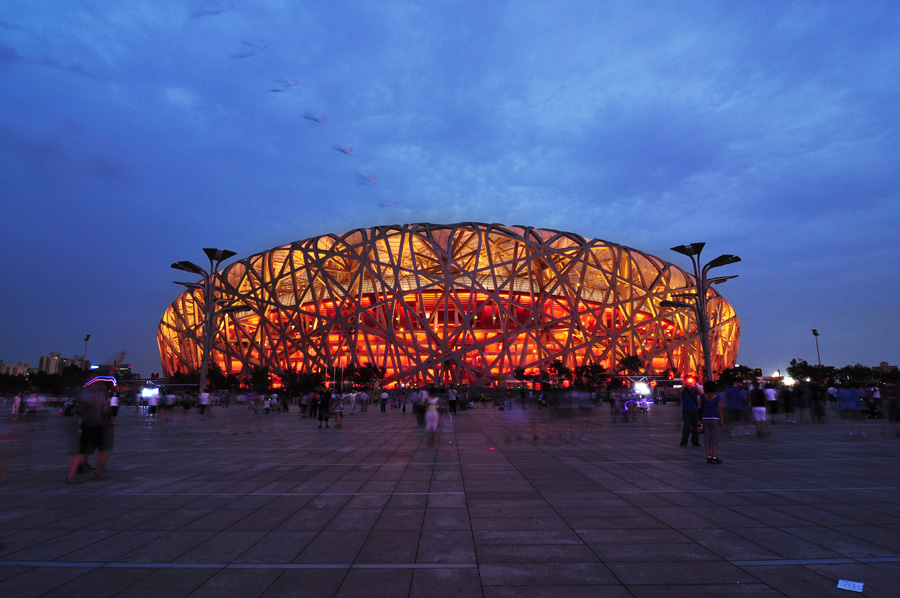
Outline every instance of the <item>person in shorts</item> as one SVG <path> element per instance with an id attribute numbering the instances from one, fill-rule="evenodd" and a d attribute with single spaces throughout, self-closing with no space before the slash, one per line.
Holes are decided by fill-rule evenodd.
<path id="1" fill-rule="evenodd" d="M 109 424 L 108 400 L 117 381 L 111 376 L 97 376 L 85 384 L 81 392 L 79 452 L 75 456 L 65 481 L 68 484 L 76 483 L 75 476 L 81 464 L 95 451 L 99 451 L 96 468 L 94 474 L 94 479 L 105 479 L 104 468 L 113 447 L 113 428 Z"/>

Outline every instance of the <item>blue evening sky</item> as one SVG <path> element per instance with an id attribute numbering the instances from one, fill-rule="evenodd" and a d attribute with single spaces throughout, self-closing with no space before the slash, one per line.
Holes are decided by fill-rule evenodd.
<path id="1" fill-rule="evenodd" d="M 737 310 L 743 331 L 738 362 L 770 372 L 796 358 L 817 360 L 811 328 L 819 329 L 822 360 L 827 365 L 898 363 L 900 184 L 900 5 L 894 2 L 765 2 L 429 1 L 6 0 L 0 4 L 0 254 L 3 258 L 0 360 L 36 364 L 41 353 L 81 354 L 89 332 L 88 359 L 104 363 L 123 350 L 139 374 L 160 371 L 155 334 L 161 314 L 182 289 L 171 282 L 191 278 L 168 267 L 177 260 L 205 263 L 202 246 L 232 249 L 242 257 L 306 237 L 390 223 L 479 221 L 553 228 L 627 245 L 688 268 L 688 260 L 668 249 L 675 245 L 705 240 L 705 259 L 732 252 L 744 260 L 716 273 L 741 275 L 719 289 Z"/>

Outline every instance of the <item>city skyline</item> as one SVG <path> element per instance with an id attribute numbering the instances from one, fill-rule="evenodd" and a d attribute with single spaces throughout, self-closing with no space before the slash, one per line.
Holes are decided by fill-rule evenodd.
<path id="1" fill-rule="evenodd" d="M 738 363 L 782 373 L 792 358 L 821 361 L 834 366 L 899 362 L 897 308 L 900 285 L 896 232 L 900 219 L 900 179 L 892 157 L 900 153 L 897 5 L 886 1 L 857 6 L 800 2 L 643 4 L 619 2 L 413 4 L 389 1 L 373 5 L 144 0 L 91 5 L 68 0 L 47 4 L 13 0 L 0 6 L 0 192 L 5 208 L 0 254 L 6 258 L 0 334 L 0 360 L 37 362 L 42 353 L 81 354 L 89 333 L 88 360 L 109 364 L 120 354 L 142 375 L 160 371 L 155 328 L 189 276 L 168 267 L 181 259 L 203 263 L 202 247 L 230 248 L 240 259 L 292 241 L 383 224 L 485 222 L 553 229 L 616 242 L 689 269 L 690 262 L 670 247 L 705 241 L 704 259 L 731 253 L 743 258 L 726 273 L 740 275 L 719 289 L 738 314 L 742 330 Z"/>

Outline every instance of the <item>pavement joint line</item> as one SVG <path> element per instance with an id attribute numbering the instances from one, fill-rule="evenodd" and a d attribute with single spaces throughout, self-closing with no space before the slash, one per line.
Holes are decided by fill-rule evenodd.
<path id="1" fill-rule="evenodd" d="M 83 568 L 98 569 L 102 568 L 177 569 L 473 569 L 478 568 L 478 564 L 473 562 L 445 563 L 186 563 L 120 562 L 36 561 L 24 560 L 20 561 L 10 560 L 0 560 L 0 566 L 13 566 L 59 568 Z"/>
<path id="2" fill-rule="evenodd" d="M 433 496 L 464 495 L 463 491 L 437 491 L 433 492 L 370 492 L 348 493 L 315 493 L 311 492 L 301 493 L 284 492 L 280 493 L 215 493 L 181 492 L 162 493 L 148 492 L 111 492 L 93 493 L 89 492 L 77 493 L 79 495 L 102 496 L 157 496 L 161 497 L 182 496 L 215 497 L 236 497 L 241 498 L 263 496 L 285 497 L 322 496 Z M 68 496 L 73 494 L 72 492 L 58 491 L 34 492 L 14 492 L 2 491 L 0 496 Z"/>
<path id="3" fill-rule="evenodd" d="M 652 493 L 656 494 L 675 493 L 686 493 L 690 494 L 709 493 L 721 494 L 738 493 L 746 493 L 769 492 L 775 493 L 790 492 L 815 492 L 824 491 L 828 492 L 847 491 L 867 491 L 900 490 L 900 487 L 894 486 L 889 486 L 885 487 L 841 487 L 787 488 L 734 489 L 700 489 L 692 490 L 688 489 L 630 490 L 617 490 L 616 492 L 620 494 L 639 494 Z"/>
<path id="4" fill-rule="evenodd" d="M 757 560 L 735 560 L 729 561 L 732 565 L 739 566 L 780 566 L 791 565 L 796 566 L 815 565 L 850 564 L 865 563 L 867 564 L 900 562 L 900 556 L 892 557 L 858 557 L 836 558 L 810 559 L 779 559 Z"/>

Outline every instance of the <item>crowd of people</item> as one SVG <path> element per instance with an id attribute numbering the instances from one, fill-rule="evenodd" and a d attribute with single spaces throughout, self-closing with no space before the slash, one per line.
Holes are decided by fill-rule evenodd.
<path id="1" fill-rule="evenodd" d="M 205 418 L 211 406 L 240 405 L 258 415 L 276 415 L 294 411 L 320 429 L 343 428 L 348 417 L 368 412 L 370 406 L 381 414 L 395 412 L 404 417 L 408 412 L 418 427 L 424 428 L 429 448 L 434 446 L 439 425 L 451 423 L 460 403 L 471 409 L 479 402 L 486 408 L 489 401 L 498 409 L 512 409 L 517 402 L 524 410 L 532 401 L 539 407 L 547 406 L 542 399 L 520 390 L 517 398 L 511 389 L 488 400 L 484 393 L 463 388 L 441 387 L 337 391 L 326 388 L 295 395 L 280 390 L 271 394 L 194 393 L 162 390 L 140 397 L 128 397 L 123 406 L 116 392 L 115 379 L 110 376 L 97 376 L 84 385 L 77 400 L 68 400 L 59 413 L 65 415 L 77 415 L 79 420 L 79 448 L 66 479 L 66 483 L 77 483 L 77 474 L 93 470 L 95 479 L 105 478 L 104 468 L 114 443 L 114 431 L 120 408 L 134 408 L 148 424 L 179 421 L 189 423 Z M 731 436 L 753 435 L 765 439 L 773 424 L 801 424 L 839 420 L 844 435 L 865 437 L 867 422 L 874 419 L 890 420 L 895 434 L 900 438 L 900 398 L 895 384 L 865 387 L 844 384 L 822 385 L 810 381 L 784 387 L 757 382 L 719 386 L 712 380 L 699 386 L 687 381 L 681 392 L 682 432 L 680 445 L 705 446 L 707 464 L 722 464 L 718 449 L 720 431 Z M 11 401 L 12 421 L 34 421 L 42 405 L 37 393 L 24 393 Z M 626 410 L 640 411 L 640 401 L 623 399 Z M 98 452 L 96 470 L 88 465 L 88 456 Z M 619 401 L 611 402 L 615 414 Z"/>
<path id="2" fill-rule="evenodd" d="M 757 380 L 749 384 L 732 384 L 721 388 L 713 381 L 705 381 L 701 390 L 691 381 L 685 383 L 682 392 L 682 412 L 683 422 L 680 446 L 694 445 L 700 446 L 699 435 L 704 434 L 708 463 L 722 463 L 717 454 L 719 428 L 734 437 L 754 433 L 759 439 L 770 435 L 769 426 L 779 423 L 795 424 L 828 421 L 830 413 L 838 415 L 843 433 L 852 436 L 855 432 L 865 439 L 867 421 L 874 419 L 888 419 L 895 428 L 895 435 L 900 437 L 900 401 L 896 385 L 888 384 L 883 386 L 825 385 L 809 382 L 777 387 L 773 384 L 761 385 Z"/>

